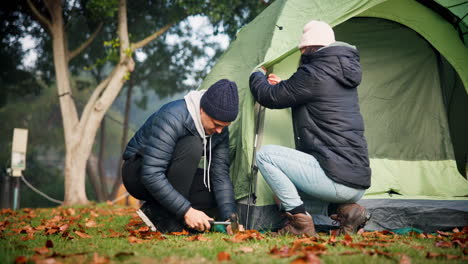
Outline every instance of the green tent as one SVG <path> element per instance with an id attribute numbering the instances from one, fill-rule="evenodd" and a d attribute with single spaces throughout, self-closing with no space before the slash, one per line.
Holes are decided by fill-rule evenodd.
<path id="1" fill-rule="evenodd" d="M 230 128 L 232 153 L 231 172 L 241 217 L 245 221 L 247 217 L 247 202 L 253 204 L 249 208 L 249 227 L 263 229 L 277 226 L 279 218 L 270 190 L 260 174 L 252 173 L 252 164 L 256 141 L 258 150 L 264 144 L 272 144 L 294 147 L 290 109 L 265 111 L 264 115 L 258 114 L 248 83 L 249 74 L 260 65 L 265 65 L 274 73 L 285 79 L 297 70 L 300 55 L 297 46 L 304 24 L 312 19 L 325 21 L 334 27 L 337 40 L 356 45 L 360 53 L 364 79 L 358 89 L 361 111 L 365 121 L 365 134 L 368 141 L 372 172 L 372 185 L 360 203 L 368 207 L 373 214 L 372 221 L 368 224 L 367 229 L 390 229 L 411 226 L 429 230 L 453 226 L 467 225 L 468 205 L 468 181 L 464 178 L 468 154 L 468 49 L 464 40 L 466 31 L 468 6 L 467 1 L 355 0 L 328 1 L 324 0 L 277 0 L 261 13 L 256 19 L 240 30 L 236 38 L 209 74 L 200 89 L 204 89 L 223 77 L 236 82 L 239 88 L 241 111 L 239 117 Z M 326 217 L 314 217 L 317 224 L 330 225 Z M 420 221 L 423 214 L 428 221 Z"/>

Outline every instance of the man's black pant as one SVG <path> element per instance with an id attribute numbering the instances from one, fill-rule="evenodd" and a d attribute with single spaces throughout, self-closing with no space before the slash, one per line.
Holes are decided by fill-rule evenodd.
<path id="1" fill-rule="evenodd" d="M 203 169 L 197 169 L 203 154 L 203 145 L 201 139 L 196 136 L 186 136 L 177 142 L 173 155 L 166 174 L 167 179 L 177 191 L 191 202 L 191 206 L 196 209 L 201 210 L 213 217 L 216 211 L 216 205 L 213 193 L 208 191 L 203 182 Z M 181 231 L 184 226 L 183 219 L 176 219 L 176 216 L 157 202 L 141 182 L 142 155 L 137 154 L 125 161 L 122 168 L 122 177 L 124 186 L 131 195 L 138 199 L 146 201 L 144 211 L 161 232 L 170 232 Z M 147 211 L 151 211 L 149 216 Z"/>

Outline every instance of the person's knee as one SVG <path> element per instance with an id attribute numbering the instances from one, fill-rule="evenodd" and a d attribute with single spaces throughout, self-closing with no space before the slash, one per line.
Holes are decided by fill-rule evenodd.
<path id="1" fill-rule="evenodd" d="M 270 145 L 264 145 L 266 146 L 262 146 L 262 148 L 258 151 L 256 155 L 256 159 L 257 163 L 262 164 L 269 161 L 270 159 L 271 152 L 274 150 L 274 146 Z"/>

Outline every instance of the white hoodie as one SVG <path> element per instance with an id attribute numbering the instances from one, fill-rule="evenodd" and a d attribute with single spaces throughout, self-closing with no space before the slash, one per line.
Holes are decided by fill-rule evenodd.
<path id="1" fill-rule="evenodd" d="M 184 98 L 185 102 L 186 102 L 187 108 L 194 122 L 196 129 L 203 141 L 204 157 L 204 177 L 203 177 L 205 188 L 206 186 L 211 193 L 210 178 L 210 171 L 209 171 L 211 163 L 211 135 L 206 135 L 201 121 L 200 108 L 200 103 L 202 95 L 205 93 L 205 90 L 201 91 L 192 91 L 187 94 Z M 209 139 L 209 150 L 208 167 L 206 167 L 207 139 Z"/>

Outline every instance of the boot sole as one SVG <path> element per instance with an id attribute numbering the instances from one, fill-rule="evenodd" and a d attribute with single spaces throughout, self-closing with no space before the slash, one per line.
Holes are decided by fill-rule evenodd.
<path id="1" fill-rule="evenodd" d="M 149 226 L 151 231 L 156 232 L 157 230 L 155 226 L 151 221 L 141 209 L 138 209 L 136 212 L 137 214 L 146 225 Z"/>

